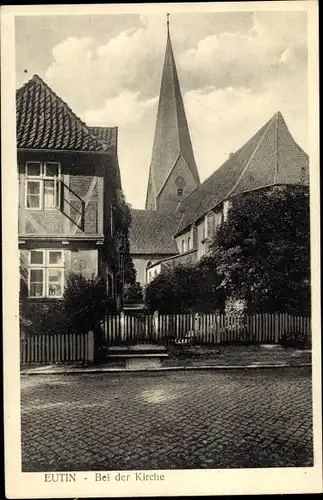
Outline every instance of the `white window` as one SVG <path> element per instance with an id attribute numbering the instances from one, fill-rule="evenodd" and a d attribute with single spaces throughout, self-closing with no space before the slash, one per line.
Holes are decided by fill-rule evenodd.
<path id="1" fill-rule="evenodd" d="M 46 210 L 55 209 L 60 207 L 61 193 L 61 182 L 60 184 L 61 169 L 59 163 L 51 162 L 42 163 L 38 162 L 26 162 L 26 177 L 25 200 L 25 205 L 27 209 L 36 210 Z"/>
<path id="2" fill-rule="evenodd" d="M 64 282 L 64 252 L 61 250 L 37 250 L 29 250 L 28 286 L 29 290 L 29 297 L 36 298 L 59 298 L 63 296 Z"/>

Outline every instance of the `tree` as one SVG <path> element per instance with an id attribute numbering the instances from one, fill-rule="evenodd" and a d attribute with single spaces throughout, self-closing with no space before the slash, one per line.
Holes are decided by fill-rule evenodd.
<path id="1" fill-rule="evenodd" d="M 269 191 L 260 191 L 241 195 L 233 199 L 227 220 L 219 230 L 211 248 L 211 257 L 216 265 L 217 271 L 222 278 L 220 288 L 224 290 L 229 298 L 245 299 L 249 312 L 288 312 L 292 314 L 308 314 L 310 307 L 310 239 L 309 216 L 309 195 L 307 189 L 300 187 L 286 187 Z"/>
<path id="2" fill-rule="evenodd" d="M 193 265 L 179 265 L 165 270 L 161 273 L 151 282 L 147 286 L 145 292 L 145 301 L 148 309 L 166 313 L 187 312 L 203 312 L 219 310 L 223 307 L 223 292 L 218 292 L 217 286 L 221 284 L 213 261 L 206 258 L 197 264 Z"/>
<path id="3" fill-rule="evenodd" d="M 195 308 L 200 312 L 206 312 L 223 311 L 225 306 L 225 291 L 220 287 L 221 283 L 221 279 L 218 273 L 216 262 L 214 260 L 211 256 L 205 255 L 196 266 L 196 272 L 199 278 L 199 286 L 195 298 Z"/>
<path id="4" fill-rule="evenodd" d="M 132 284 L 125 284 L 124 293 L 124 299 L 127 301 L 142 301 L 143 297 L 143 289 L 142 285 L 138 282 L 136 282 Z"/>
<path id="5" fill-rule="evenodd" d="M 115 194 L 114 211 L 115 225 L 116 235 L 119 235 L 123 241 L 122 249 L 123 251 L 124 279 L 124 284 L 134 284 L 136 281 L 136 272 L 130 252 L 129 232 L 131 224 L 131 212 L 130 207 L 127 203 L 124 195 L 121 189 L 117 189 Z"/>

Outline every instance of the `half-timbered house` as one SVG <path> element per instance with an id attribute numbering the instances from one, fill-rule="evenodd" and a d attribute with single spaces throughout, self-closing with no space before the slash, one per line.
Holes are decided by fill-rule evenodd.
<path id="1" fill-rule="evenodd" d="M 28 301 L 45 301 L 62 298 L 67 272 L 72 271 L 88 277 L 101 276 L 105 278 L 109 295 L 120 305 L 120 252 L 114 225 L 114 204 L 117 190 L 121 189 L 117 152 L 117 128 L 94 127 L 90 129 L 75 114 L 62 99 L 55 94 L 37 74 L 16 92 L 17 144 L 17 156 L 19 187 L 19 246 L 21 257 L 21 264 L 26 271 L 28 283 Z"/>

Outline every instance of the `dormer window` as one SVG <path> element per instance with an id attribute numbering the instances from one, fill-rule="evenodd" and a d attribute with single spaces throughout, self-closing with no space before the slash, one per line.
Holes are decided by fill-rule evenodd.
<path id="1" fill-rule="evenodd" d="M 25 208 L 32 210 L 45 210 L 56 209 L 60 207 L 61 195 L 61 188 L 60 184 L 61 168 L 59 163 L 53 162 L 48 162 L 44 163 L 38 162 L 26 162 L 26 178 L 25 201 Z"/>

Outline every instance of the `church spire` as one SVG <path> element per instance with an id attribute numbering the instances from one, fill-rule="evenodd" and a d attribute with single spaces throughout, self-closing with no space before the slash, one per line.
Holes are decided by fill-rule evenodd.
<path id="1" fill-rule="evenodd" d="M 181 201 L 197 187 L 200 183 L 198 172 L 195 160 L 180 87 L 171 41 L 169 25 L 169 13 L 166 18 L 167 38 L 165 55 L 160 92 L 157 116 L 146 199 L 146 209 L 169 211 L 175 209 Z"/>

